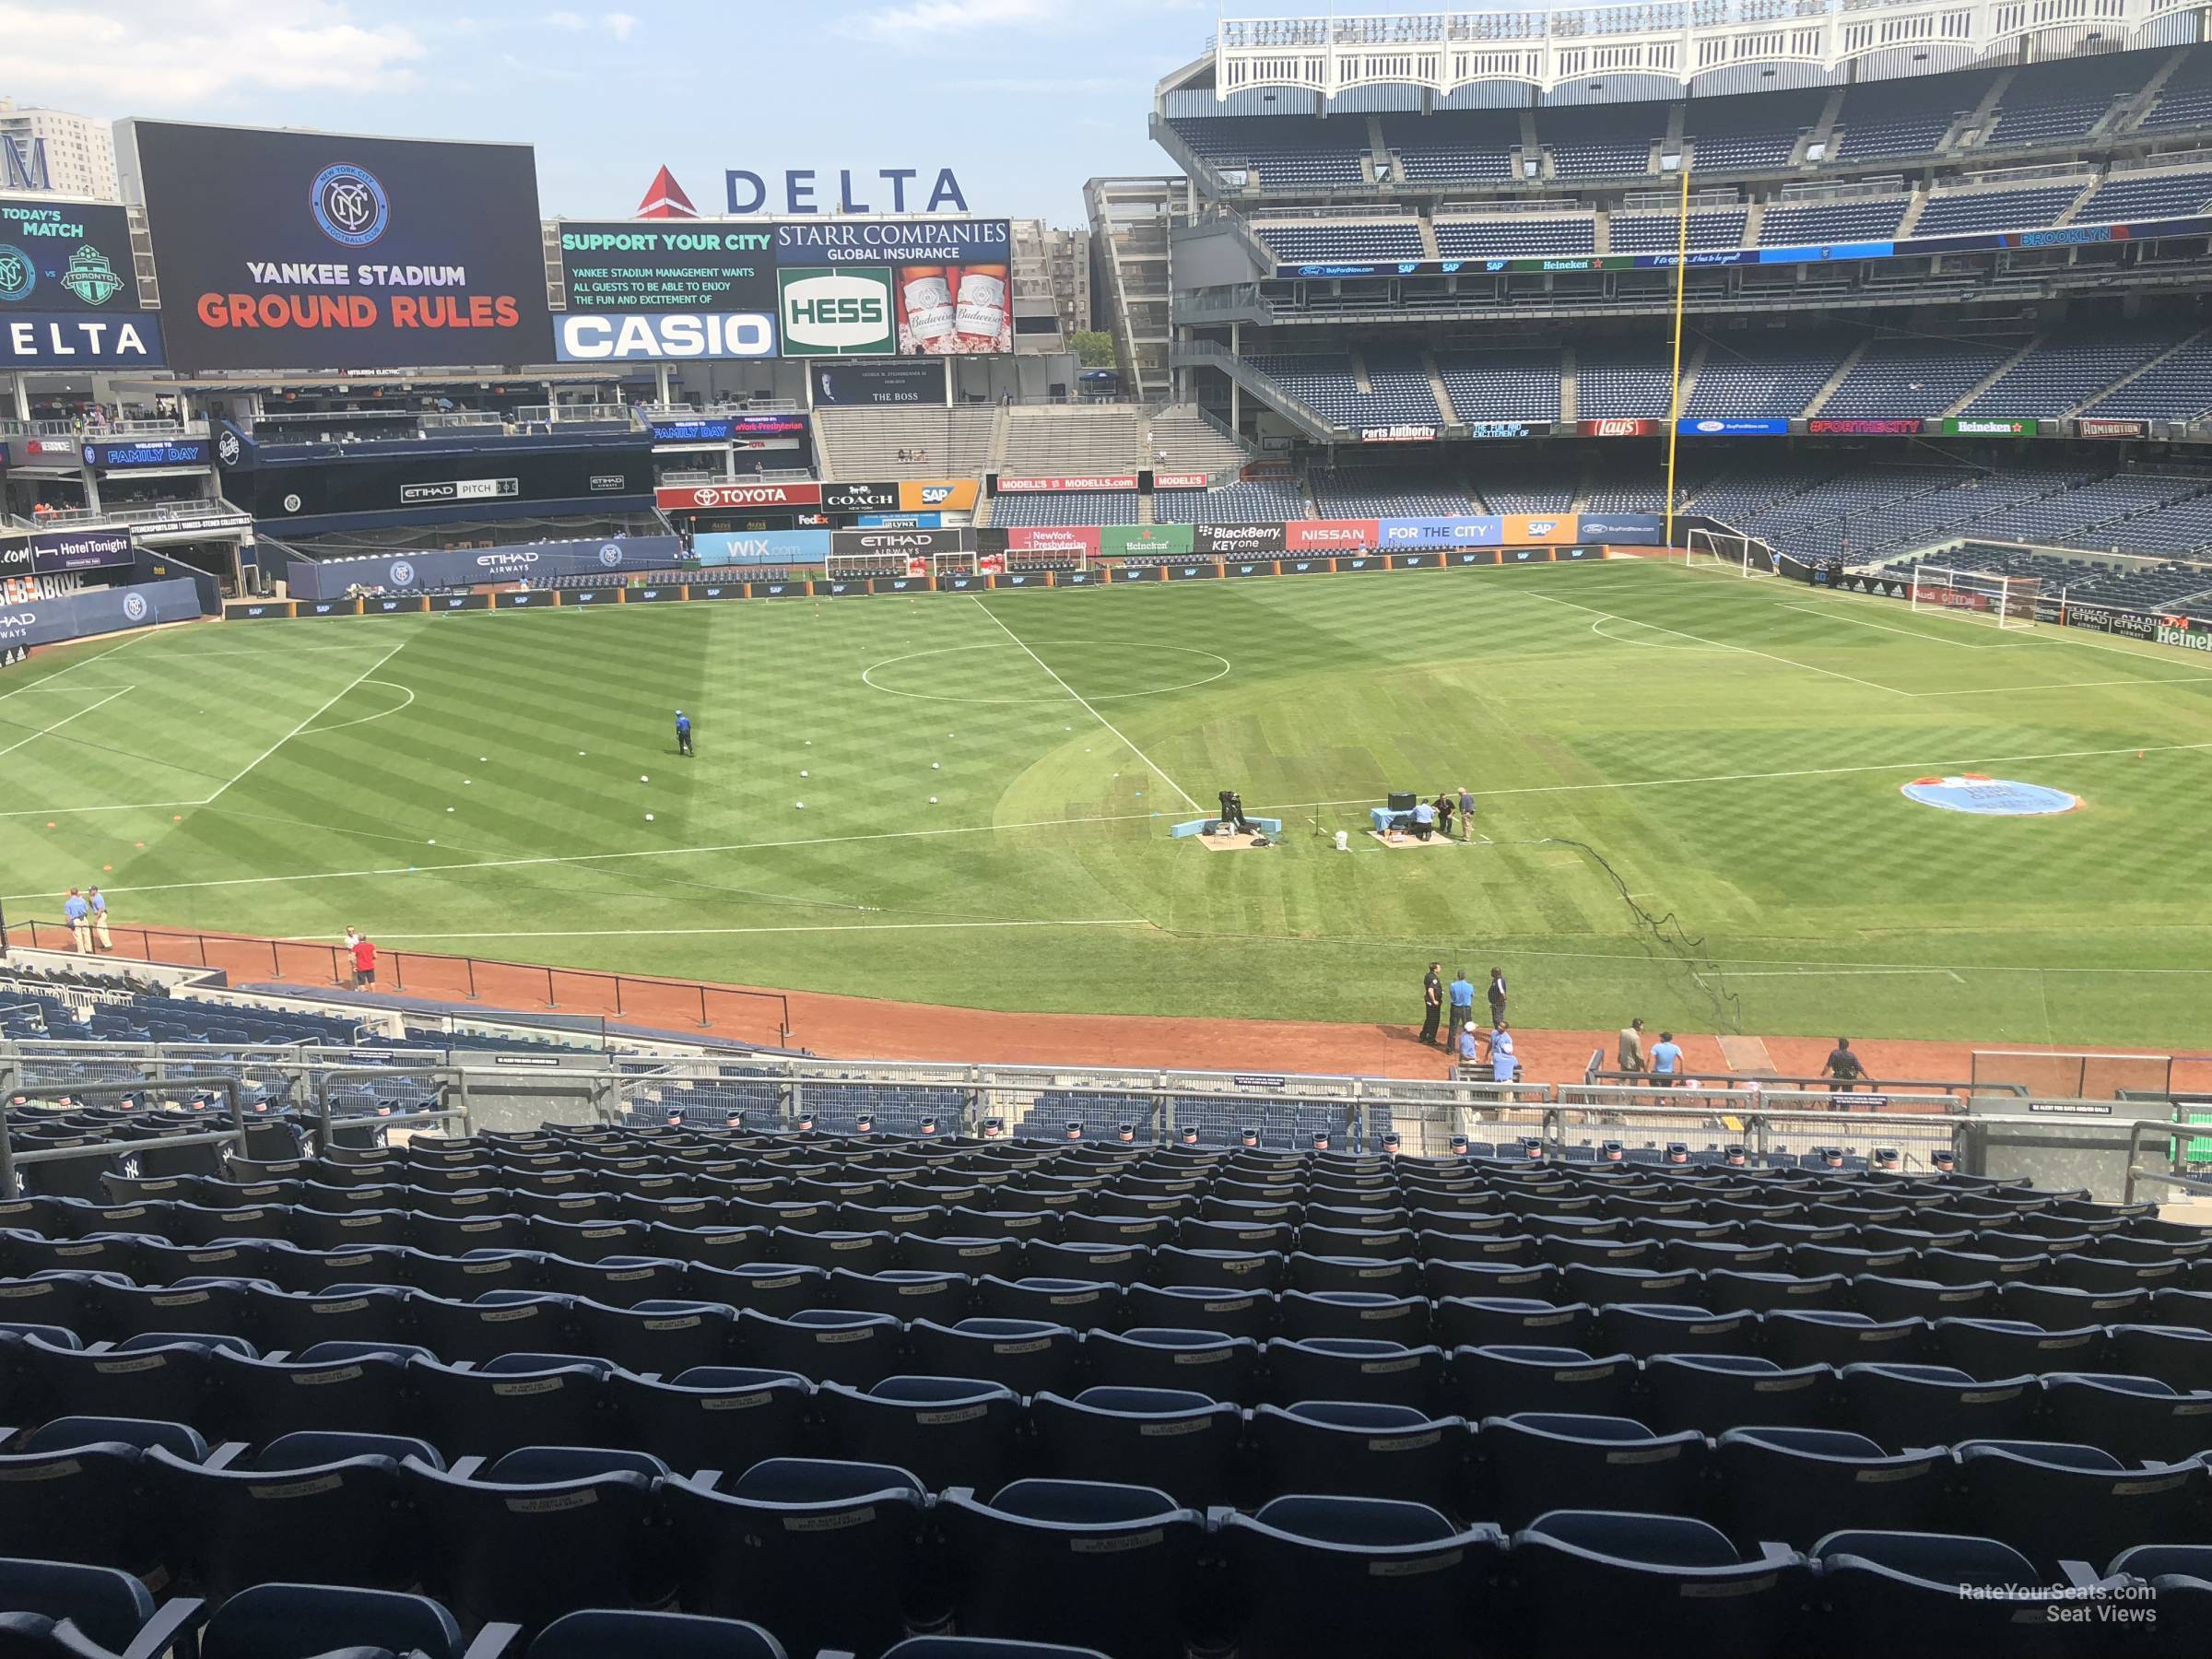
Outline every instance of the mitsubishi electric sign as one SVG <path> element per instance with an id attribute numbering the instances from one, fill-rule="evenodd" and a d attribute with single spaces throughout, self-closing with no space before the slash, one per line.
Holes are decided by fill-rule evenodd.
<path id="1" fill-rule="evenodd" d="M 778 270 L 779 314 L 786 357 L 890 355 L 896 348 L 891 276 L 887 268 L 841 269 L 827 267 L 800 267 Z"/>

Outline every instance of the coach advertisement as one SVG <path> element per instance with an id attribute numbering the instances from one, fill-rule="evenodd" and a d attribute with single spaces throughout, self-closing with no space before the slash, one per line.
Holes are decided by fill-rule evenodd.
<path id="1" fill-rule="evenodd" d="M 138 298 L 126 208 L 117 206 L 11 198 L 0 200 L 0 318 L 18 309 L 57 312 L 135 311 Z"/>
<path id="2" fill-rule="evenodd" d="M 436 142 L 132 120 L 117 125 L 118 161 L 147 214 L 163 293 L 163 316 L 173 362 L 193 370 L 330 370 L 381 367 L 536 364 L 553 357 L 534 156 L 528 146 Z"/>
<path id="3" fill-rule="evenodd" d="M 194 619 L 204 614 L 198 589 L 191 580 L 182 578 L 171 581 L 122 587 L 95 588 L 58 597 L 10 604 L 0 615 L 0 651 L 53 643 L 171 622 Z"/>
<path id="4" fill-rule="evenodd" d="M 1194 552 L 1211 556 L 1228 558 L 1278 555 L 1287 549 L 1286 527 L 1282 523 L 1212 523 L 1194 525 Z"/>
<path id="5" fill-rule="evenodd" d="M 522 544 L 488 548 L 460 548 L 320 560 L 294 558 L 287 571 L 290 594 L 297 600 L 341 599 L 352 587 L 404 590 L 477 586 L 548 580 L 556 576 L 618 573 L 672 566 L 680 552 L 679 544 L 672 535 L 605 540 L 566 540 Z"/>
<path id="6" fill-rule="evenodd" d="M 900 486 L 896 480 L 861 483 L 825 482 L 821 487 L 820 505 L 829 511 L 842 512 L 902 511 Z"/>

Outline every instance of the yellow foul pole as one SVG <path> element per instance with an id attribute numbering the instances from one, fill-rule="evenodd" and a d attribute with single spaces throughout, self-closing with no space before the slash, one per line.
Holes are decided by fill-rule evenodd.
<path id="1" fill-rule="evenodd" d="M 1686 156 L 1682 168 L 1678 215 L 1677 279 L 1675 287 L 1672 348 L 1673 354 L 1667 438 L 1664 547 L 1675 546 L 1675 528 L 1677 452 L 1681 412 L 1681 367 L 1684 322 L 1689 204 L 1690 168 Z"/>

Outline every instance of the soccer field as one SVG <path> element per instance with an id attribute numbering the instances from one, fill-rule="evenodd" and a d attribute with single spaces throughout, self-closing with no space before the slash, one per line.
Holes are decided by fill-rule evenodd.
<path id="1" fill-rule="evenodd" d="M 46 653 L 0 678 L 0 881 L 11 920 L 54 919 L 69 884 L 106 886 L 118 921 L 328 938 L 357 923 L 386 946 L 989 1007 L 1408 1021 L 1426 962 L 1507 971 L 1520 1025 L 1607 1028 L 1625 1020 L 1766 1032 L 2201 1046 L 2212 1030 L 2212 663 L 2183 652 L 2051 629 L 2021 633 L 1793 584 L 1645 562 L 802 602 L 683 605 L 197 626 Z M 1476 846 L 1387 852 L 1360 832 L 1386 791 L 1465 784 L 1480 797 Z M 1912 804 L 1899 788 L 1919 775 L 1971 770 L 2073 792 L 2084 809 L 2047 818 L 1977 818 Z M 1227 854 L 1167 836 L 1228 785 L 1288 827 L 1277 847 Z M 675 754 L 676 708 L 697 721 L 698 758 Z"/>

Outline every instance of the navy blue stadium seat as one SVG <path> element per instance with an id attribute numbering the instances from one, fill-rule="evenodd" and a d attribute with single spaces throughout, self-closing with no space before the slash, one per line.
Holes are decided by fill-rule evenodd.
<path id="1" fill-rule="evenodd" d="M 1703 1435 L 1692 1430 L 1657 1436 L 1642 1423 L 1627 1418 L 1547 1413 L 1485 1418 L 1477 1440 L 1478 1509 L 1510 1528 L 1527 1524 L 1547 1510 L 1606 1507 L 1677 1515 L 1698 1511 L 1708 1447 Z"/>
<path id="2" fill-rule="evenodd" d="M 1724 1525 L 1740 1545 L 1772 1539 L 1805 1548 L 1828 1531 L 1847 1527 L 1916 1531 L 1942 1514 L 1951 1459 L 1942 1447 L 1893 1454 L 1863 1435 L 1818 1428 L 1744 1427 L 1724 1431 L 1715 1442 L 1711 1464 L 1720 1480 L 1719 1505 Z"/>
<path id="3" fill-rule="evenodd" d="M 1639 1513 L 1560 1510 L 1546 1513 L 1513 1536 L 1510 1565 L 1523 1653 L 1558 1659 L 1630 1648 L 1641 1653 L 1673 1656 L 1724 1653 L 1762 1653 L 1779 1651 L 1806 1589 L 1803 1558 L 1779 1545 L 1739 1548 L 1718 1530 L 1697 1519 Z"/>
<path id="4" fill-rule="evenodd" d="M 1439 1653 L 1452 1651 L 1470 1630 L 1482 1628 L 1487 1581 L 1497 1566 L 1503 1539 L 1493 1526 L 1458 1527 L 1441 1512 L 1418 1504 L 1345 1497 L 1294 1495 L 1274 1499 L 1252 1514 L 1230 1512 L 1222 1522 L 1221 1542 L 1229 1557 L 1241 1653 L 1252 1659 L 1339 1659 L 1347 1653 Z"/>
<path id="5" fill-rule="evenodd" d="M 830 1382 L 818 1393 L 816 1406 L 836 1453 L 857 1463 L 891 1465 L 912 1472 L 931 1490 L 955 1485 L 994 1488 L 1004 1477 L 1020 1418 L 1020 1399 L 1002 1384 L 953 1378 L 903 1375 L 889 1377 L 865 1391 Z"/>
<path id="6" fill-rule="evenodd" d="M 1820 1601 L 1850 1651 L 1925 1659 L 1983 1652 L 2034 1654 L 2085 1651 L 2063 1628 L 2048 1622 L 2034 1588 L 2046 1582 L 2027 1559 L 2006 1545 L 1988 1537 L 1919 1532 L 1839 1530 L 1817 1541 L 1809 1553 L 1820 1569 Z M 1961 1593 L 1972 1589 L 2006 1591 L 1985 1598 Z"/>
<path id="7" fill-rule="evenodd" d="M 1206 1534 L 1203 1516 L 1163 1492 L 1139 1486 L 1030 1478 L 1004 1487 L 986 1501 L 959 1487 L 945 1493 L 937 1513 L 949 1536 L 956 1576 L 955 1616 L 959 1628 L 973 1634 L 1098 1644 L 1120 1659 L 1182 1659 L 1187 1632 L 1205 1624 L 1211 1604 L 1201 1592 L 1200 1555 Z"/>
<path id="8" fill-rule="evenodd" d="M 216 1612 L 201 1633 L 200 1659 L 291 1659 L 350 1650 L 422 1655 L 422 1659 L 463 1659 L 465 1645 L 460 1623 L 442 1606 L 421 1595 L 342 1586 L 266 1582 L 234 1595 Z"/>
<path id="9" fill-rule="evenodd" d="M 1146 1387 L 1096 1386 L 1068 1398 L 1046 1391 L 1030 1400 L 1030 1419 L 1040 1466 L 1050 1476 L 1067 1480 L 1122 1481 L 1168 1491 L 1187 1507 L 1208 1508 L 1226 1500 L 1243 1426 L 1238 1407 L 1198 1393 Z"/>
<path id="10" fill-rule="evenodd" d="M 768 1630 L 748 1622 L 671 1612 L 586 1610 L 564 1615 L 545 1628 L 529 1644 L 526 1659 L 605 1659 L 617 1654 L 653 1655 L 653 1659 L 790 1659 L 784 1647 Z"/>
<path id="11" fill-rule="evenodd" d="M 1319 1492 L 1401 1500 L 1459 1513 L 1463 1471 L 1470 1449 L 1466 1421 L 1458 1418 L 1431 1418 L 1413 1406 L 1313 1399 L 1285 1408 L 1264 1405 L 1252 1415 L 1250 1430 L 1267 1490 L 1274 1492 Z"/>

